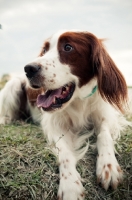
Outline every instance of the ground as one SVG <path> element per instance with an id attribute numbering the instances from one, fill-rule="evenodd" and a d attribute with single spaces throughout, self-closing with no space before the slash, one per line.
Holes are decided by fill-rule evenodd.
<path id="1" fill-rule="evenodd" d="M 0 200 L 56 200 L 57 193 L 59 181 L 59 174 L 57 162 L 55 157 L 52 153 L 48 147 L 46 140 L 42 131 L 39 125 L 34 124 L 21 121 L 18 121 L 14 123 L 9 125 L 0 125 Z M 95 136 L 90 137 L 90 146 L 88 151 L 84 158 L 78 163 L 77 168 L 84 180 L 83 184 L 86 190 L 86 200 L 132 200 L 132 128 L 128 126 L 128 128 L 125 132 L 116 146 L 118 152 L 117 159 L 121 166 L 124 172 L 124 179 L 122 184 L 115 190 L 110 189 L 106 191 L 99 185 L 97 184 L 95 171 L 97 152 L 94 144 L 96 140 Z M 2 88 L 5 83 L 8 79 L 8 75 L 4 75 L 2 80 L 0 83 L 0 88 Z M 132 117 L 130 115 L 128 120 L 132 121 Z"/>
<path id="2" fill-rule="evenodd" d="M 37 125 L 30 123 L 22 122 L 18 121 L 13 124 L 4 126 L 0 124 L 0 200 L 43 200 L 55 200 L 57 194 L 59 179 L 59 173 L 57 164 L 56 159 L 48 147 L 47 143 L 42 132 L 41 128 Z M 83 184 L 86 190 L 86 200 L 128 200 L 132 200 L 132 128 L 129 127 L 121 138 L 119 144 L 115 146 L 118 151 L 119 155 L 116 156 L 124 172 L 124 179 L 123 184 L 119 186 L 117 190 L 113 191 L 111 188 L 107 191 L 101 188 L 101 186 L 97 184 L 95 172 L 96 160 L 97 153 L 95 147 L 94 149 L 95 138 L 93 135 L 90 140 L 91 145 L 87 153 L 83 159 L 78 163 L 77 168 L 84 180 Z"/>

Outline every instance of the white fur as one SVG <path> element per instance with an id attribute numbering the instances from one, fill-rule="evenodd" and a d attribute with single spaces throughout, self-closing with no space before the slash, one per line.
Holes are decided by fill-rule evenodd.
<path id="1" fill-rule="evenodd" d="M 11 78 L 8 82 L 7 82 L 5 86 L 0 92 L 0 124 L 8 124 L 15 120 L 19 119 L 18 115 L 21 99 L 20 100 L 20 95 L 22 92 L 22 85 L 25 84 L 25 87 L 28 87 L 29 85 L 27 78 L 26 79 L 25 75 L 16 75 L 12 77 Z M 40 122 L 41 115 L 40 110 L 36 107 L 34 107 L 27 101 L 25 110 L 30 113 L 34 122 Z"/>
<path id="2" fill-rule="evenodd" d="M 14 118 L 15 120 L 19 107 L 19 96 L 18 94 L 20 90 L 21 92 L 21 78 L 15 77 L 9 81 L 4 88 L 0 92 L 0 124 L 10 123 Z"/>
<path id="3" fill-rule="evenodd" d="M 116 159 L 114 151 L 114 141 L 119 138 L 121 132 L 128 124 L 124 117 L 112 107 L 109 103 L 104 101 L 97 90 L 92 96 L 85 98 L 88 94 L 90 94 L 94 86 L 97 85 L 97 80 L 93 79 L 86 85 L 81 88 L 78 86 L 79 82 L 78 78 L 70 72 L 69 66 L 61 63 L 58 58 L 57 44 L 58 38 L 62 32 L 59 32 L 50 38 L 50 49 L 44 56 L 36 58 L 33 62 L 41 64 L 43 67 L 41 74 L 45 79 L 41 86 L 47 89 L 56 89 L 72 81 L 74 81 L 76 85 L 75 91 L 70 101 L 61 109 L 50 113 L 44 111 L 42 115 L 41 125 L 53 151 L 56 155 L 58 159 L 60 172 L 60 183 L 58 193 L 58 200 L 71 200 L 84 199 L 84 189 L 81 182 L 81 178 L 76 169 L 77 161 L 83 157 L 88 148 L 88 144 L 86 141 L 93 132 L 97 135 L 97 145 L 98 155 L 96 171 L 98 181 L 102 183 L 102 185 L 106 190 L 111 184 L 114 188 L 118 185 L 122 178 L 122 172 Z M 0 123 L 6 123 L 6 115 L 11 119 L 15 118 L 13 110 L 18 108 L 17 107 L 16 101 L 18 101 L 16 93 L 19 90 L 21 79 L 12 79 L 0 93 Z M 30 112 L 35 120 L 39 118 L 35 116 L 39 113 L 37 108 L 34 108 L 29 105 Z M 8 92 L 9 98 L 7 99 L 7 94 Z M 44 69 L 48 66 L 48 70 Z M 54 78 L 53 74 L 57 74 Z M 53 82 L 49 81 L 53 78 Z M 85 144 L 83 148 L 81 148 L 83 144 Z"/>
<path id="4" fill-rule="evenodd" d="M 61 198 L 65 200 L 68 199 L 73 199 L 73 200 L 78 198 L 83 199 L 84 196 L 81 197 L 80 194 L 84 194 L 84 190 L 81 183 L 81 179 L 78 174 L 76 170 L 76 164 L 78 160 L 82 158 L 88 148 L 88 144 L 84 149 L 79 149 L 92 132 L 87 129 L 87 132 L 85 127 L 89 128 L 89 126 L 93 125 L 94 131 L 97 135 L 97 147 L 99 156 L 97 162 L 97 168 L 96 173 L 98 178 L 103 185 L 104 188 L 107 189 L 109 185 L 115 186 L 116 187 L 122 178 L 122 171 L 118 171 L 119 165 L 116 159 L 114 151 L 114 140 L 120 136 L 120 132 L 125 127 L 126 123 L 125 119 L 116 112 L 110 105 L 103 101 L 97 91 L 95 94 L 87 99 L 83 100 L 79 99 L 75 99 L 65 110 L 52 114 L 44 113 L 41 124 L 43 128 L 44 132 L 47 135 L 48 139 L 52 144 L 53 149 L 58 158 L 60 166 L 60 183 L 58 195 Z M 108 171 L 109 177 L 106 181 L 105 175 Z M 85 133 L 84 135 L 80 136 L 79 135 L 80 132 Z M 112 170 L 109 169 L 108 166 L 112 166 Z M 70 125 L 69 121 L 72 121 L 72 125 Z M 66 178 L 66 180 L 62 175 L 63 173 Z M 79 184 L 76 183 L 78 180 Z M 66 168 L 63 166 L 66 165 Z"/>

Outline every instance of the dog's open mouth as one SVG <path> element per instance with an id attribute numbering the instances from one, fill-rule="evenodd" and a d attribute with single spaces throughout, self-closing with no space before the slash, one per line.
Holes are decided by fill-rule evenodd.
<path id="1" fill-rule="evenodd" d="M 70 84 L 66 84 L 66 85 L 54 90 L 49 90 L 45 92 L 46 93 L 42 95 L 40 94 L 37 99 L 37 105 L 40 109 L 40 107 L 44 109 L 42 110 L 49 111 L 50 111 L 58 109 L 62 107 L 62 105 L 70 100 L 74 92 L 75 88 L 75 84 L 73 83 L 68 83 Z"/>

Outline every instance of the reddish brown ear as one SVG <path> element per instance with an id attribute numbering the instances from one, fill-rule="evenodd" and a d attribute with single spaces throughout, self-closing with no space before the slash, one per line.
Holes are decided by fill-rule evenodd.
<path id="1" fill-rule="evenodd" d="M 106 100 L 115 107 L 119 109 L 122 112 L 124 112 L 127 105 L 127 87 L 126 82 L 122 74 L 104 48 L 101 40 L 98 40 L 98 46 L 96 49 L 96 53 L 93 58 L 94 66 L 95 69 L 97 74 L 98 88 L 101 95 L 104 100 Z"/>

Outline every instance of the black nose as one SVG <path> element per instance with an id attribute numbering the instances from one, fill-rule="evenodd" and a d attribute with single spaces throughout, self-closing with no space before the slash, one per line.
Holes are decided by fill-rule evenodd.
<path id="1" fill-rule="evenodd" d="M 35 76 L 36 74 L 36 72 L 37 74 L 39 70 L 40 72 L 41 66 L 35 63 L 32 63 L 27 65 L 24 67 L 25 73 L 26 71 L 26 76 L 29 78 L 31 78 Z"/>

